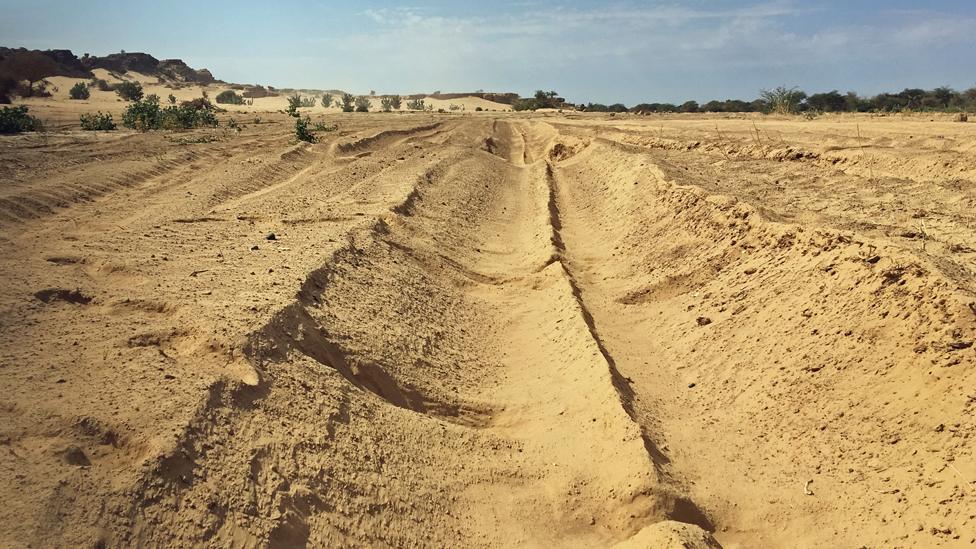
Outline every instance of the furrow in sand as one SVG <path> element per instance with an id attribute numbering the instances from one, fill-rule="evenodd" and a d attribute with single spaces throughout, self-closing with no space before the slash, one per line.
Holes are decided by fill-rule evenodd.
<path id="1" fill-rule="evenodd" d="M 652 445 L 628 415 L 626 387 L 601 341 L 570 270 L 560 261 L 538 269 L 551 256 L 561 257 L 558 210 L 553 210 L 555 186 L 549 166 L 540 160 L 523 168 L 479 150 L 463 150 L 429 169 L 403 201 L 369 227 L 349 233 L 349 243 L 306 279 L 295 301 L 251 336 L 246 352 L 261 377 L 259 385 L 231 390 L 217 389 L 184 444 L 147 479 L 144 515 L 145 540 L 172 533 L 180 512 L 159 494 L 175 490 L 183 504 L 207 502 L 223 511 L 209 530 L 214 538 L 314 544 L 356 543 L 401 545 L 462 543 L 466 545 L 603 545 L 626 540 L 645 528 L 690 528 L 665 521 L 675 518 L 708 526 L 707 520 L 656 466 Z M 165 480 L 175 470 L 212 471 L 210 480 L 182 486 Z M 271 487 L 287 478 L 285 489 Z"/>

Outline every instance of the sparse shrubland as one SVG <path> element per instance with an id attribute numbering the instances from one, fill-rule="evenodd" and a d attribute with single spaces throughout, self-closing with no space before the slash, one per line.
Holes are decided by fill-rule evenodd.
<path id="1" fill-rule="evenodd" d="M 87 131 L 108 131 L 116 129 L 116 125 L 111 114 L 99 111 L 95 113 L 85 113 L 80 116 L 81 129 Z"/>

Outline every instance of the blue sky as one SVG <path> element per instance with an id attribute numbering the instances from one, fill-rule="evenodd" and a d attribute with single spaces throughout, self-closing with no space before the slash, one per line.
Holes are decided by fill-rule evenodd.
<path id="1" fill-rule="evenodd" d="M 209 67 L 217 77 L 231 82 L 271 84 L 280 87 L 341 88 L 358 94 L 375 88 L 379 93 L 484 90 L 529 93 L 538 88 L 554 89 L 569 100 L 626 103 L 757 97 L 758 90 L 782 84 L 813 92 L 834 89 L 864 93 L 946 85 L 960 89 L 976 86 L 976 0 L 866 1 L 721 0 L 598 2 L 452 2 L 432 0 L 354 2 L 210 0 L 157 2 L 128 1 L 0 0 L 0 45 L 36 48 L 63 48 L 100 55 L 120 51 L 144 51 L 160 58 L 181 58 L 195 68 Z"/>

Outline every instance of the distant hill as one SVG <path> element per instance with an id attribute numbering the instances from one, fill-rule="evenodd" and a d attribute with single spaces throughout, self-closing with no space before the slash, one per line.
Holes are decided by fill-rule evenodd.
<path id="1" fill-rule="evenodd" d="M 54 63 L 32 63 L 43 66 L 42 72 L 50 73 L 41 76 L 62 76 L 78 78 L 93 78 L 92 70 L 99 68 L 122 74 L 131 71 L 175 81 L 207 84 L 217 82 L 208 69 L 193 69 L 180 59 L 159 60 L 149 54 L 137 52 L 130 53 L 124 52 L 111 54 L 104 56 L 91 56 L 87 54 L 80 58 L 69 50 L 29 50 L 25 48 L 14 48 L 0 47 L 0 68 L 5 65 L 18 66 L 23 64 L 9 62 L 22 58 L 36 58 L 38 54 L 50 59 Z M 14 74 L 10 76 L 17 77 L 21 75 Z"/>

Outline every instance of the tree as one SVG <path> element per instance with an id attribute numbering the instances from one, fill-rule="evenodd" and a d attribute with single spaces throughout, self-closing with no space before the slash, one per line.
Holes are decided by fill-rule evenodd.
<path id="1" fill-rule="evenodd" d="M 372 104 L 370 100 L 367 96 L 360 96 L 355 99 L 355 108 L 356 112 L 368 112 Z"/>
<path id="2" fill-rule="evenodd" d="M 381 107 L 383 112 L 390 112 L 392 108 L 392 101 L 388 98 L 385 97 L 381 99 Z"/>
<path id="3" fill-rule="evenodd" d="M 33 96 L 35 83 L 42 81 L 45 77 L 55 75 L 58 70 L 58 65 L 54 60 L 38 51 L 19 51 L 14 53 L 0 62 L 0 74 L 16 81 L 27 81 L 26 96 L 29 97 Z"/>
<path id="4" fill-rule="evenodd" d="M 807 98 L 807 105 L 812 109 L 825 112 L 837 112 L 847 109 L 847 99 L 836 90 L 832 90 L 826 93 L 816 93 Z"/>
<path id="5" fill-rule="evenodd" d="M 393 110 L 400 110 L 402 102 L 401 95 L 394 95 L 390 97 L 391 106 Z"/>
<path id="6" fill-rule="evenodd" d="M 771 90 L 760 90 L 760 96 L 767 104 L 771 112 L 782 114 L 792 114 L 798 111 L 802 102 L 806 97 L 805 93 L 796 87 L 788 88 L 784 86 L 779 86 Z"/>
<path id="7" fill-rule="evenodd" d="M 286 111 L 288 114 L 294 117 L 298 117 L 299 115 L 297 109 L 302 106 L 302 98 L 300 94 L 296 93 L 287 98 L 288 104 Z"/>
<path id="8" fill-rule="evenodd" d="M 77 100 L 86 100 L 90 98 L 90 90 L 86 84 L 82 82 L 77 82 L 69 91 L 69 95 L 70 99 Z"/>
<path id="9" fill-rule="evenodd" d="M 678 108 L 679 112 L 690 113 L 698 112 L 699 106 L 697 102 L 693 100 L 690 100 L 685 102 Z"/>
<path id="10" fill-rule="evenodd" d="M 321 98 L 321 105 L 326 108 L 329 108 L 332 104 L 333 100 L 333 96 L 329 93 L 325 93 Z"/>
<path id="11" fill-rule="evenodd" d="M 344 93 L 341 100 L 343 112 L 353 112 L 355 99 L 351 94 Z"/>

